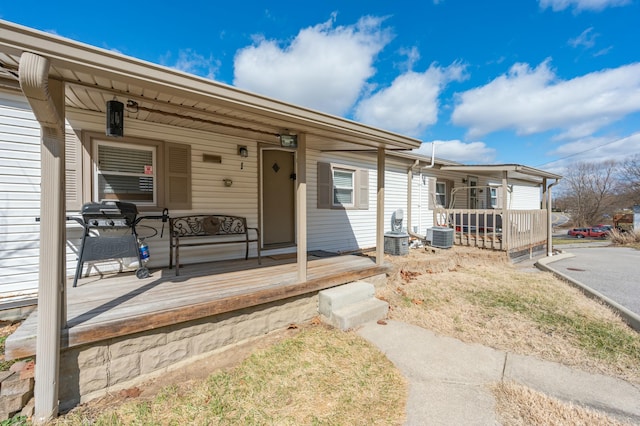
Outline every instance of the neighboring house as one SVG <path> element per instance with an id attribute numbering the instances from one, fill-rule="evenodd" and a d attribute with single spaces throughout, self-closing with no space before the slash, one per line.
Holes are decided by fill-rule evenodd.
<path id="1" fill-rule="evenodd" d="M 471 244 L 470 214 L 504 218 L 505 230 L 495 229 L 481 237 L 501 241 L 492 247 L 509 251 L 506 229 L 546 228 L 544 208 L 550 195 L 548 181 L 559 176 L 518 165 L 468 166 L 411 153 L 421 141 L 246 92 L 225 85 L 6 22 L 0 21 L 0 239 L 0 298 L 38 297 L 38 309 L 7 343 L 7 354 L 17 357 L 34 355 L 48 366 L 36 371 L 37 414 L 58 409 L 50 404 L 58 398 L 47 391 L 57 380 L 58 367 L 67 374 L 60 382 L 82 379 L 80 360 L 102 359 L 102 348 L 122 345 L 131 337 L 150 336 L 168 347 L 166 356 L 153 351 L 160 361 L 153 367 L 138 366 L 135 374 L 118 379 L 116 367 L 130 367 L 135 361 L 106 358 L 108 377 L 63 388 L 62 402 L 75 403 L 167 367 L 161 362 L 179 354 L 168 334 L 191 339 L 203 334 L 203 324 L 216 324 L 237 313 L 239 319 L 298 305 L 300 297 L 312 299 L 319 290 L 384 273 L 384 233 L 391 230 L 391 216 L 398 208 L 406 211 L 405 228 L 418 237 L 434 226 L 458 227 L 459 243 Z M 68 217 L 78 217 L 85 203 L 117 199 L 136 203 L 141 215 L 158 215 L 166 208 L 171 216 L 199 213 L 245 216 L 250 227 L 260 227 L 262 256 L 293 255 L 296 261 L 292 268 L 253 264 L 257 249 L 252 244 L 247 265 L 262 271 L 236 278 L 225 275 L 225 285 L 238 291 L 218 296 L 220 269 L 205 269 L 205 277 L 163 277 L 140 282 L 133 277 L 76 288 L 67 286 L 75 272 L 83 228 Z M 149 268 L 161 269 L 169 264 L 168 231 L 159 220 L 142 220 L 137 231 L 150 247 Z M 244 259 L 244 245 L 227 244 L 191 250 L 184 263 Z M 373 248 L 374 260 L 358 258 L 344 260 L 344 269 L 311 259 L 307 252 L 345 253 Z M 290 316 L 279 314 L 264 327 L 224 340 L 220 345 L 243 339 L 310 317 L 307 311 Z M 105 135 L 109 102 L 115 99 L 124 104 L 122 137 Z M 85 271 L 98 274 L 135 268 L 134 258 L 88 262 Z M 180 347 L 195 357 L 220 348 L 190 340 Z M 85 366 L 101 376 L 106 369 L 92 361 Z M 291 146 L 289 136 L 297 136 L 297 146 Z M 511 220 L 511 211 L 525 212 Z M 474 245 L 482 239 L 475 229 Z M 141 357 L 144 350 L 126 356 Z M 546 240 L 538 238 L 531 247 Z M 44 343 L 35 348 L 36 338 Z"/>

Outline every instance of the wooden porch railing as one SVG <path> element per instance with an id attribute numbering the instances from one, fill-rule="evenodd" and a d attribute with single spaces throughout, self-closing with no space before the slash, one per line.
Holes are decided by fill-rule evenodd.
<path id="1" fill-rule="evenodd" d="M 454 228 L 454 244 L 486 248 L 514 253 L 526 250 L 546 243 L 547 237 L 547 210 L 506 210 L 506 214 L 502 209 L 451 209 L 439 208 L 434 211 L 434 225 Z"/>

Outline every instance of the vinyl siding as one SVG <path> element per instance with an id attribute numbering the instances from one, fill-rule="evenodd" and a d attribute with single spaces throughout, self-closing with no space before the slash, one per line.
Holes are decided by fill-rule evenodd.
<path id="1" fill-rule="evenodd" d="M 34 295 L 37 291 L 38 278 L 39 240 L 39 226 L 35 219 L 40 213 L 40 128 L 31 111 L 26 99 L 15 95 L 0 93 L 0 256 L 0 298 Z"/>
<path id="2" fill-rule="evenodd" d="M 377 191 L 377 170 L 374 157 L 348 153 L 324 153 L 309 150 L 307 154 L 307 207 L 308 213 L 307 228 L 308 250 L 324 250 L 338 252 L 353 250 L 375 246 L 375 234 Z M 353 209 L 317 209 L 317 162 L 328 162 L 341 165 L 369 170 L 369 208 L 365 210 Z"/>
<path id="3" fill-rule="evenodd" d="M 128 119 L 125 124 L 125 135 L 129 137 L 160 140 L 166 142 L 191 145 L 192 208 L 188 210 L 170 210 L 169 215 L 176 216 L 200 213 L 227 214 L 246 217 L 249 227 L 258 227 L 258 141 L 187 129 L 147 123 Z M 158 220 L 143 220 L 137 228 L 138 234 L 144 237 L 153 234 L 157 231 L 157 235 L 145 240 L 149 245 L 150 255 L 148 266 L 152 268 L 168 265 L 169 255 L 169 232 L 166 223 L 162 239 L 162 222 Z M 244 244 L 185 248 L 181 250 L 182 261 L 191 263 L 238 258 L 244 257 Z M 101 115 L 68 109 L 67 116 L 74 129 L 93 132 L 104 132 L 104 119 Z M 222 163 L 203 162 L 203 154 L 222 156 Z M 244 159 L 237 154 L 237 145 L 246 145 L 250 156 Z M 83 234 L 77 233 L 74 238 L 70 238 L 70 245 L 76 249 L 79 245 Z M 224 187 L 223 178 L 230 178 L 234 181 L 232 187 Z M 257 256 L 255 244 L 251 244 L 249 256 Z M 102 266 L 106 271 L 120 265 L 107 263 Z M 148 213 L 141 213 L 140 216 L 161 214 L 161 211 Z M 76 263 L 74 254 L 72 267 L 71 276 L 75 271 Z M 138 265 L 134 258 L 133 267 Z"/>

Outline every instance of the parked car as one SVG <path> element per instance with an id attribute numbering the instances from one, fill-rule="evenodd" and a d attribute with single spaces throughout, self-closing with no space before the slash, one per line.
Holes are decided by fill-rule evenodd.
<path id="1" fill-rule="evenodd" d="M 569 230 L 568 233 L 569 236 L 573 236 L 577 238 L 583 238 L 587 237 L 594 238 L 605 238 L 608 234 L 609 231 L 605 229 L 590 227 L 592 228 L 574 228 Z"/>

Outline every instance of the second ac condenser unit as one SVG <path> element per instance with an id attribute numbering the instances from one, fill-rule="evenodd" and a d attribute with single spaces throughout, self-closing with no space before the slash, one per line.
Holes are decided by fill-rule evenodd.
<path id="1" fill-rule="evenodd" d="M 428 233 L 431 237 L 431 241 L 430 245 L 437 248 L 448 248 L 452 247 L 453 243 L 454 231 L 452 228 L 444 227 L 432 227 L 434 228 L 429 228 Z"/>

